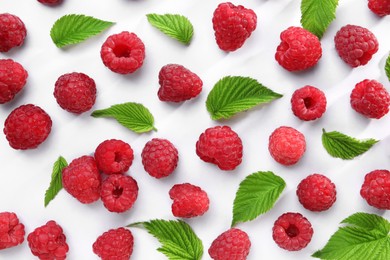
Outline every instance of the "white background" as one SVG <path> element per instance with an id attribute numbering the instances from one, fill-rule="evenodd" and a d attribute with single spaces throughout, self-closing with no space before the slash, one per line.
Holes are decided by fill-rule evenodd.
<path id="1" fill-rule="evenodd" d="M 310 259 L 311 254 L 324 246 L 329 238 L 337 229 L 341 220 L 358 211 L 380 214 L 389 219 L 390 213 L 372 208 L 360 197 L 359 192 L 365 174 L 375 169 L 390 169 L 390 141 L 389 136 L 390 114 L 378 120 L 367 119 L 352 110 L 349 103 L 349 95 L 355 84 L 366 78 L 380 80 L 388 90 L 390 86 L 384 72 L 384 63 L 390 49 L 390 17 L 378 18 L 367 7 L 367 1 L 342 0 L 337 10 L 337 18 L 330 26 L 322 39 L 323 56 L 315 68 L 301 73 L 291 73 L 280 67 L 274 58 L 280 32 L 290 26 L 300 26 L 300 0 L 280 0 L 232 1 L 254 10 L 258 17 L 257 28 L 241 49 L 231 53 L 222 52 L 215 43 L 211 20 L 214 9 L 222 1 L 144 0 L 65 0 L 62 5 L 55 7 L 45 6 L 34 0 L 27 1 L 1 0 L 0 12 L 8 12 L 19 16 L 25 23 L 28 33 L 24 46 L 2 54 L 0 58 L 11 58 L 21 63 L 29 73 L 27 85 L 14 101 L 0 106 L 0 120 L 2 124 L 9 113 L 20 105 L 28 103 L 39 105 L 48 112 L 53 121 L 52 132 L 46 141 L 35 150 L 21 151 L 11 149 L 3 135 L 0 139 L 0 211 L 14 211 L 25 225 L 26 235 L 49 220 L 55 220 L 63 227 L 70 248 L 67 259 L 99 259 L 92 253 L 92 243 L 105 231 L 135 222 L 158 218 L 173 219 L 168 191 L 174 184 L 188 182 L 200 186 L 208 193 L 211 203 L 209 211 L 202 217 L 186 220 L 202 240 L 204 247 L 204 259 L 209 259 L 207 251 L 214 238 L 229 228 L 232 217 L 232 205 L 239 183 L 248 175 L 257 171 L 272 171 L 286 180 L 287 186 L 274 208 L 253 221 L 236 225 L 250 235 L 252 246 L 248 259 Z M 135 159 L 128 173 L 138 181 L 139 197 L 132 209 L 124 214 L 109 213 L 100 201 L 89 205 L 81 204 L 63 190 L 48 206 L 44 207 L 44 194 L 49 184 L 53 164 L 60 154 L 69 162 L 76 157 L 92 153 L 101 141 L 113 138 L 122 139 L 131 145 L 135 153 Z M 216 81 L 227 75 L 252 77 L 285 97 L 225 121 L 212 121 L 205 107 L 206 98 Z M 242 163 L 235 171 L 223 172 L 214 165 L 200 161 L 195 152 L 195 144 L 199 136 L 207 127 L 228 124 L 243 140 L 244 154 Z M 102 43 L 110 35 L 124 30 L 136 33 L 146 44 L 146 57 L 143 67 L 134 74 L 125 76 L 113 73 L 104 66 L 99 54 Z M 55 81 L 60 75 L 74 71 L 86 73 L 95 80 L 98 90 L 96 103 L 90 112 L 78 116 L 60 109 L 52 95 Z M 339 58 L 334 48 L 333 38 L 339 28 L 349 23 L 369 28 L 378 37 L 379 49 L 367 66 L 352 69 Z M 204 82 L 203 90 L 199 97 L 181 104 L 162 103 L 157 97 L 159 69 L 169 63 L 178 63 L 198 74 Z M 89 15 L 117 23 L 103 33 L 77 45 L 60 49 L 53 44 L 49 35 L 50 28 L 60 16 L 71 13 Z M 278 216 L 288 211 L 302 213 L 313 225 L 314 233 L 311 243 L 300 252 L 289 252 L 279 248 L 272 239 L 271 229 Z M 135 134 L 111 119 L 90 117 L 92 110 L 105 108 L 111 105 L 130 101 L 143 103 L 153 113 L 158 132 Z M 295 194 L 297 184 L 311 173 L 322 173 L 329 177 L 337 186 L 337 201 L 329 211 L 318 213 L 309 212 L 300 205 Z M 143 170 L 140 154 L 145 143 L 153 137 L 168 138 L 179 150 L 179 164 L 173 175 L 161 181 L 151 177 Z M 296 166 L 286 167 L 275 162 L 268 153 L 268 137 L 273 130 L 282 125 L 295 127 L 306 136 L 307 152 Z M 360 139 L 373 138 L 380 140 L 369 152 L 348 162 L 330 157 L 321 145 L 321 128 L 330 131 L 336 130 Z M 328 102 L 327 111 L 321 119 L 313 122 L 302 122 L 291 113 L 290 98 L 294 90 L 308 84 L 318 87 L 325 92 Z M 146 17 L 148 13 L 177 13 L 187 16 L 194 26 L 194 36 L 190 45 L 185 46 L 163 34 L 148 23 Z M 131 228 L 135 241 L 132 259 L 167 259 L 157 251 L 159 242 L 144 230 Z M 34 259 L 25 240 L 21 246 L 0 251 L 0 259 Z"/>

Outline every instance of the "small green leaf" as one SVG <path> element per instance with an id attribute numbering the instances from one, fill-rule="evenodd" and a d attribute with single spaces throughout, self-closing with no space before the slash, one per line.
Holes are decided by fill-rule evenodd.
<path id="1" fill-rule="evenodd" d="M 390 223 L 382 217 L 374 214 L 362 213 L 356 213 L 342 221 L 346 226 L 339 228 L 331 237 L 324 248 L 314 253 L 312 256 L 322 259 L 354 260 L 358 260 L 362 259 L 367 260 L 387 260 L 390 253 L 390 237 L 389 233 L 390 229 Z"/>
<path id="2" fill-rule="evenodd" d="M 162 32 L 170 37 L 175 39 L 185 44 L 189 44 L 192 38 L 193 34 L 193 26 L 189 20 L 184 16 L 176 14 L 166 14 L 162 15 L 156 14 L 146 14 L 147 18 L 150 24 Z"/>
<path id="3" fill-rule="evenodd" d="M 207 109 L 213 120 L 227 119 L 240 112 L 245 111 L 262 103 L 267 103 L 283 96 L 282 95 L 274 92 L 250 77 L 232 76 L 226 76 L 217 82 L 207 97 L 206 104 Z"/>
<path id="4" fill-rule="evenodd" d="M 105 30 L 109 27 L 114 24 L 113 22 L 105 21 L 89 16 L 82 15 L 76 14 L 69 14 L 63 16 L 56 21 L 52 27 L 50 33 L 52 40 L 58 48 L 63 47 L 67 45 L 79 43 L 91 37 L 100 33 Z"/>
<path id="5" fill-rule="evenodd" d="M 233 205 L 233 218 L 231 226 L 233 226 L 239 222 L 249 221 L 268 211 L 273 207 L 286 185 L 285 181 L 280 177 L 271 172 L 257 172 L 248 176 L 240 183 Z"/>
<path id="6" fill-rule="evenodd" d="M 359 140 L 336 131 L 327 132 L 323 129 L 322 139 L 322 143 L 327 152 L 333 157 L 340 158 L 346 160 L 352 159 L 364 153 L 369 150 L 372 146 L 378 142 L 378 140 L 372 139 L 363 140 Z"/>
<path id="7" fill-rule="evenodd" d="M 158 239 L 161 244 L 161 247 L 157 249 L 160 252 L 167 256 L 171 260 L 200 260 L 203 254 L 203 245 L 201 240 L 197 236 L 192 229 L 188 224 L 181 220 L 165 220 L 158 219 L 145 222 L 139 222 L 128 225 L 128 227 L 135 227 L 139 226 L 143 227 L 151 234 Z"/>
<path id="8" fill-rule="evenodd" d="M 53 200 L 58 193 L 62 188 L 62 170 L 68 165 L 66 160 L 61 156 L 60 156 L 54 164 L 53 166 L 50 184 L 48 189 L 47 189 L 45 193 L 44 204 L 45 208 L 48 205 L 51 200 Z"/>
<path id="9" fill-rule="evenodd" d="M 114 118 L 121 124 L 127 128 L 137 133 L 141 133 L 148 132 L 152 130 L 157 130 L 154 126 L 154 117 L 146 107 L 141 104 L 132 102 L 128 102 L 126 103 L 114 105 L 108 108 L 100 110 L 96 110 L 92 112 L 91 116 L 96 117 L 110 117 Z"/>
<path id="10" fill-rule="evenodd" d="M 316 35 L 320 40 L 327 29 L 330 24 L 335 18 L 336 9 L 338 5 L 338 0 L 301 0 L 301 23 L 303 28 L 311 32 Z"/>
<path id="11" fill-rule="evenodd" d="M 385 71 L 389 81 L 390 81 L 390 53 L 386 61 L 385 67 Z"/>

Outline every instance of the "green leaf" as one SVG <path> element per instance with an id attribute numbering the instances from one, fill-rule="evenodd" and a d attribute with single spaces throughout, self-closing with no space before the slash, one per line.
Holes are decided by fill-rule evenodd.
<path id="1" fill-rule="evenodd" d="M 59 157 L 56 161 L 53 166 L 50 184 L 48 189 L 47 189 L 45 193 L 44 204 L 45 208 L 48 205 L 51 200 L 53 200 L 58 193 L 62 188 L 62 170 L 68 165 L 66 160 L 61 156 L 59 156 Z"/>
<path id="2" fill-rule="evenodd" d="M 227 119 L 238 113 L 254 107 L 262 103 L 270 102 L 278 98 L 282 97 L 282 95 L 274 92 L 250 77 L 232 76 L 226 76 L 217 82 L 207 97 L 206 104 L 207 109 L 213 120 Z"/>
<path id="3" fill-rule="evenodd" d="M 193 34 L 193 26 L 189 20 L 184 16 L 176 14 L 166 14 L 162 15 L 156 14 L 146 14 L 147 18 L 150 24 L 162 32 L 170 37 L 175 39 L 185 44 L 189 44 L 192 38 Z"/>
<path id="4" fill-rule="evenodd" d="M 390 223 L 385 219 L 375 214 L 361 213 L 357 213 L 345 219 L 342 223 L 347 224 L 347 226 L 339 228 L 331 237 L 324 248 L 314 253 L 312 256 L 323 259 L 354 260 L 358 260 L 362 259 L 367 260 L 387 260 L 390 253 L 390 237 L 389 233 L 390 229 Z"/>
<path id="5" fill-rule="evenodd" d="M 372 139 L 363 140 L 359 140 L 336 131 L 327 132 L 323 129 L 322 139 L 322 143 L 327 152 L 333 157 L 344 159 L 352 159 L 364 153 L 369 150 L 372 146 L 378 142 L 378 140 Z"/>
<path id="6" fill-rule="evenodd" d="M 285 181 L 280 177 L 271 172 L 257 172 L 248 176 L 240 183 L 233 205 L 233 214 L 232 227 L 239 222 L 249 221 L 268 211 L 273 207 L 286 185 Z"/>
<path id="7" fill-rule="evenodd" d="M 330 24 L 335 18 L 336 9 L 338 5 L 338 0 L 301 0 L 301 23 L 303 28 L 311 32 L 316 35 L 320 40 L 327 29 Z"/>
<path id="8" fill-rule="evenodd" d="M 386 61 L 385 67 L 385 71 L 389 81 L 390 81 L 390 53 Z"/>
<path id="9" fill-rule="evenodd" d="M 56 21 L 52 27 L 50 33 L 52 40 L 58 48 L 63 47 L 67 45 L 79 43 L 91 37 L 100 33 L 105 30 L 109 27 L 114 24 L 113 22 L 105 21 L 89 16 L 74 14 L 69 14 L 63 16 Z"/>
<path id="10" fill-rule="evenodd" d="M 132 102 L 128 102 L 126 103 L 114 105 L 108 108 L 100 110 L 95 110 L 90 116 L 97 117 L 110 117 L 114 118 L 121 124 L 127 128 L 137 133 L 142 133 L 147 132 L 153 130 L 157 130 L 154 126 L 154 117 L 146 107 L 141 104 Z"/>
<path id="11" fill-rule="evenodd" d="M 128 227 L 135 227 L 139 226 L 143 227 L 151 234 L 158 239 L 161 244 L 161 247 L 157 249 L 160 252 L 167 256 L 171 260 L 197 260 L 201 259 L 203 252 L 203 246 L 202 242 L 196 235 L 192 229 L 188 224 L 181 220 L 165 220 L 157 219 L 146 222 L 139 222 L 128 225 Z"/>

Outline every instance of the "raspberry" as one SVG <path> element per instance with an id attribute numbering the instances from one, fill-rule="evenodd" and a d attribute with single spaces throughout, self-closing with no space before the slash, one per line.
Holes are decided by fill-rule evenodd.
<path id="1" fill-rule="evenodd" d="M 96 86 L 94 80 L 85 74 L 81 73 L 74 72 L 72 73 L 68 73 L 63 75 L 58 78 L 55 84 L 54 95 L 58 104 L 59 104 L 61 108 L 70 112 L 79 114 L 87 111 L 92 108 L 95 102 L 96 98 Z"/>
<path id="2" fill-rule="evenodd" d="M 3 131 L 8 141 L 10 146 L 15 149 L 22 149 L 22 150 L 35 148 L 45 141 L 51 131 L 52 122 L 50 117 L 44 110 L 37 106 L 30 104 L 22 105 L 15 109 L 10 113 L 5 121 Z"/>
<path id="3" fill-rule="evenodd" d="M 336 188 L 334 183 L 332 183 L 330 179 L 323 175 L 319 174 L 312 174 L 307 177 L 300 182 L 297 188 L 296 194 L 297 194 L 300 203 L 307 209 L 313 211 L 323 211 L 329 209 L 333 205 L 336 200 Z"/>
<path id="4" fill-rule="evenodd" d="M 350 102 L 353 109 L 366 117 L 371 118 L 379 119 L 385 115 L 389 112 L 390 100 L 390 95 L 381 83 L 375 80 L 370 80 L 366 79 L 356 84 L 355 88 L 352 91 L 350 97 Z"/>
<path id="5" fill-rule="evenodd" d="M 209 207 L 209 199 L 207 193 L 197 186 L 187 183 L 177 184 L 172 187 L 169 192 L 170 197 L 173 201 L 172 208 L 172 212 L 175 217 L 189 218 L 203 215 L 207 211 Z"/>
<path id="6" fill-rule="evenodd" d="M 25 85 L 28 75 L 27 71 L 24 69 L 22 65 L 16 62 L 11 59 L 0 59 L 0 105 L 10 101 L 14 99 L 15 95 L 21 91 Z"/>
<path id="7" fill-rule="evenodd" d="M 275 222 L 272 230 L 273 234 L 273 238 L 276 244 L 280 247 L 286 250 L 291 251 L 297 251 L 302 249 L 306 247 L 311 240 L 313 233 L 312 225 L 307 219 L 299 213 L 288 212 L 281 215 Z"/>
<path id="8" fill-rule="evenodd" d="M 293 114 L 299 118 L 299 119 L 307 121 L 314 120 L 321 117 L 326 110 L 326 105 L 327 103 L 325 95 L 321 90 L 312 86 L 305 86 L 301 88 L 296 90 L 293 94 L 291 99 L 291 103 Z"/>
<path id="9" fill-rule="evenodd" d="M 132 164 L 134 158 L 133 151 L 129 144 L 121 140 L 112 139 L 106 140 L 99 144 L 95 151 L 94 155 L 98 169 L 107 174 L 121 174 L 127 171 Z"/>
<path id="10" fill-rule="evenodd" d="M 6 13 L 2 13 L 4 14 L 0 14 L 0 52 L 7 52 L 11 49 L 15 47 L 21 46 L 24 42 L 27 33 L 26 28 L 22 20 L 17 16 L 12 14 Z"/>
<path id="11" fill-rule="evenodd" d="M 56 5 L 62 3 L 62 0 L 36 0 L 39 2 L 43 4 L 52 5 Z"/>
<path id="12" fill-rule="evenodd" d="M 229 2 L 224 3 L 220 3 L 213 13 L 212 24 L 213 22 L 213 28 L 215 32 L 215 36 L 216 42 L 220 49 L 226 51 L 234 51 L 240 48 L 250 36 L 252 32 L 256 29 L 257 23 L 257 18 L 256 14 L 252 9 L 248 9 L 241 5 L 236 6 Z"/>
<path id="13" fill-rule="evenodd" d="M 280 65 L 284 68 L 289 71 L 299 71 L 307 69 L 312 67 L 317 64 L 322 55 L 322 51 L 321 44 L 317 36 L 306 30 L 300 27 L 294 27 L 292 26 L 281 32 L 280 36 L 281 42 L 277 48 L 275 58 Z"/>
<path id="14" fill-rule="evenodd" d="M 388 0 L 368 0 L 368 6 L 371 11 L 379 16 L 385 16 L 390 14 L 390 1 Z"/>
<path id="15" fill-rule="evenodd" d="M 12 212 L 1 212 L 0 215 L 0 250 L 16 246 L 20 244 L 24 241 L 25 230 L 23 224 L 19 222 L 19 220 L 16 214 Z"/>
<path id="16" fill-rule="evenodd" d="M 174 145 L 169 141 L 165 139 L 155 138 L 147 142 L 144 147 L 141 155 L 142 159 L 142 163 L 146 172 L 151 176 L 158 179 L 166 177 L 173 173 L 177 166 L 178 160 L 178 152 Z"/>
<path id="17" fill-rule="evenodd" d="M 390 210 L 390 172 L 387 170 L 375 170 L 366 174 L 365 178 L 360 191 L 361 196 L 366 200 L 368 204 L 379 209 Z"/>
<path id="18" fill-rule="evenodd" d="M 142 66 L 145 56 L 145 47 L 142 41 L 138 38 L 136 34 L 123 31 L 123 32 L 109 36 L 103 44 L 100 52 L 103 63 L 112 71 L 117 73 L 124 74 L 133 73 Z"/>
<path id="19" fill-rule="evenodd" d="M 197 75 L 181 65 L 175 64 L 169 64 L 162 67 L 159 73 L 159 81 L 160 87 L 158 91 L 158 96 L 161 101 L 181 102 L 195 97 L 201 93 L 203 82 Z"/>
<path id="20" fill-rule="evenodd" d="M 58 260 L 62 260 L 66 259 L 66 255 L 69 249 L 68 245 L 66 242 L 66 237 L 63 233 L 63 229 L 55 221 L 51 220 L 44 225 L 37 228 L 29 234 L 27 238 L 29 247 L 30 247 L 32 254 L 38 257 L 43 260 L 49 260 L 53 259 Z"/>
<path id="21" fill-rule="evenodd" d="M 130 230 L 121 227 L 116 229 L 111 229 L 105 232 L 97 238 L 97 239 L 93 244 L 93 252 L 97 255 L 103 260 L 129 260 L 133 250 L 134 239 Z"/>
<path id="22" fill-rule="evenodd" d="M 215 164 L 222 170 L 233 170 L 241 163 L 243 154 L 243 147 L 242 142 L 239 136 L 228 126 L 217 126 L 206 129 L 206 131 L 200 135 L 199 139 L 196 144 L 196 153 L 203 161 Z"/>
<path id="23" fill-rule="evenodd" d="M 100 195 L 101 181 L 101 176 L 95 162 L 94 158 L 91 156 L 86 156 L 86 155 L 75 159 L 66 167 L 62 170 L 62 183 L 65 190 L 79 201 L 82 203 L 87 204 L 91 203 L 99 199 Z"/>
<path id="24" fill-rule="evenodd" d="M 211 258 L 215 260 L 245 260 L 250 251 L 251 243 L 247 233 L 237 228 L 231 228 L 218 236 L 212 243 L 208 251 Z"/>
<path id="25" fill-rule="evenodd" d="M 103 181 L 101 191 L 101 198 L 105 207 L 111 212 L 115 212 L 119 213 L 124 212 L 128 210 L 132 207 L 136 200 L 138 195 L 138 186 L 136 181 L 132 177 L 124 175 L 114 174 L 111 175 Z"/>
<path id="26" fill-rule="evenodd" d="M 305 138 L 303 134 L 297 130 L 291 127 L 285 126 L 281 126 L 272 133 L 269 138 L 269 144 L 268 148 L 271 155 L 277 162 L 286 166 L 295 164 L 300 160 L 304 153 L 306 149 L 306 143 Z"/>
<path id="27" fill-rule="evenodd" d="M 361 66 L 367 64 L 372 57 L 378 50 L 378 42 L 375 36 L 372 32 L 365 28 L 358 26 L 349 24 L 342 27 L 336 34 L 334 38 L 335 47 L 341 59 L 352 67 L 356 67 Z"/>

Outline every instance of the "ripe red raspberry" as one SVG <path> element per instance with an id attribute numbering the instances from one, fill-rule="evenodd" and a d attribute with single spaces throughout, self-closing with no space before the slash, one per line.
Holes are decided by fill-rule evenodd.
<path id="1" fill-rule="evenodd" d="M 66 167 L 62 170 L 62 183 L 65 190 L 79 201 L 82 203 L 87 204 L 91 203 L 99 199 L 100 195 L 101 181 L 101 176 L 95 162 L 94 158 L 91 156 L 86 156 L 86 155 L 75 159 Z"/>
<path id="2" fill-rule="evenodd" d="M 97 239 L 93 244 L 93 252 L 97 255 L 103 260 L 126 260 L 130 259 L 130 257 L 133 251 L 134 239 L 132 234 L 130 230 L 121 227 L 116 229 L 111 229 L 105 232 L 97 238 Z"/>
<path id="3" fill-rule="evenodd" d="M 175 64 L 169 64 L 162 67 L 159 73 L 159 81 L 160 87 L 158 91 L 158 96 L 161 101 L 181 102 L 195 97 L 201 93 L 203 82 L 197 75 L 181 65 Z"/>
<path id="4" fill-rule="evenodd" d="M 281 32 L 280 36 L 281 42 L 277 48 L 275 58 L 280 65 L 284 68 L 289 71 L 299 71 L 307 69 L 312 67 L 317 64 L 322 55 L 322 51 L 321 44 L 317 36 L 306 30 L 300 27 L 294 27 L 292 26 Z"/>
<path id="5" fill-rule="evenodd" d="M 24 241 L 25 230 L 23 224 L 19 222 L 19 220 L 16 214 L 12 212 L 1 212 L 0 215 L 0 250 L 16 246 L 20 244 Z"/>
<path id="6" fill-rule="evenodd" d="M 250 251 L 251 243 L 249 237 L 247 233 L 237 228 L 231 228 L 218 236 L 212 243 L 208 251 L 211 258 L 215 260 L 245 260 Z"/>
<path id="7" fill-rule="evenodd" d="M 16 62 L 11 59 L 0 59 L 0 105 L 10 101 L 14 99 L 15 95 L 21 91 L 25 85 L 28 76 L 27 72 L 22 65 Z"/>
<path id="8" fill-rule="evenodd" d="M 387 170 L 374 170 L 366 174 L 365 178 L 360 191 L 361 196 L 366 200 L 368 204 L 379 209 L 386 210 L 390 210 L 390 172 Z"/>
<path id="9" fill-rule="evenodd" d="M 278 163 L 288 166 L 296 163 L 300 160 L 304 153 L 306 149 L 306 143 L 305 138 L 303 134 L 297 130 L 291 127 L 285 126 L 281 126 L 273 131 L 269 138 L 269 144 L 268 148 L 271 155 Z"/>
<path id="10" fill-rule="evenodd" d="M 49 259 L 62 260 L 66 259 L 66 255 L 69 249 L 68 245 L 66 242 L 66 237 L 61 226 L 56 223 L 55 221 L 51 220 L 44 225 L 35 229 L 34 231 L 29 234 L 27 238 L 28 244 L 31 250 L 32 254 L 42 259 Z"/>
<path id="11" fill-rule="evenodd" d="M 390 14 L 390 1 L 388 0 L 368 0 L 368 6 L 371 11 L 379 16 L 385 16 Z"/>
<path id="12" fill-rule="evenodd" d="M 142 159 L 142 163 L 146 172 L 151 176 L 158 179 L 166 177 L 173 173 L 177 166 L 178 160 L 178 152 L 175 146 L 169 141 L 165 139 L 155 138 L 147 142 L 144 147 L 141 154 Z"/>
<path id="13" fill-rule="evenodd" d="M 352 91 L 350 97 L 350 102 L 353 109 L 366 117 L 371 118 L 379 119 L 385 115 L 389 112 L 390 100 L 390 95 L 381 83 L 375 80 L 370 80 L 366 79 L 356 84 L 355 88 Z"/>
<path id="14" fill-rule="evenodd" d="M 302 249 L 306 247 L 311 240 L 313 233 L 312 225 L 302 214 L 298 213 L 293 213 L 289 212 L 281 215 L 275 222 L 272 230 L 273 234 L 273 238 L 277 245 L 282 248 L 289 251 L 297 251 Z"/>
<path id="15" fill-rule="evenodd" d="M 0 14 L 0 52 L 7 52 L 11 49 L 15 47 L 21 46 L 24 42 L 27 32 L 26 28 L 22 20 L 17 16 L 12 14 L 6 13 L 2 13 L 4 14 Z"/>
<path id="16" fill-rule="evenodd" d="M 87 75 L 83 73 L 74 72 L 72 73 L 68 73 L 63 75 L 58 78 L 55 84 L 54 95 L 58 104 L 59 104 L 61 108 L 70 112 L 79 114 L 87 111 L 92 108 L 95 102 L 96 98 L 96 86 L 94 80 Z"/>
<path id="17" fill-rule="evenodd" d="M 323 175 L 319 174 L 313 174 L 308 176 L 299 183 L 296 193 L 298 197 L 299 201 L 303 206 L 305 208 L 312 211 L 324 211 L 328 209 L 333 205 L 336 200 L 336 188 L 334 183 L 332 183 L 330 179 Z"/>
<path id="18" fill-rule="evenodd" d="M 114 174 L 110 176 L 103 181 L 101 191 L 101 198 L 105 207 L 111 212 L 115 212 L 119 213 L 124 212 L 128 210 L 132 207 L 136 200 L 138 195 L 138 186 L 136 181 L 132 177 L 124 175 Z"/>
<path id="19" fill-rule="evenodd" d="M 295 91 L 292 96 L 291 101 L 292 110 L 295 116 L 297 116 L 299 119 L 307 121 L 314 120 L 321 117 L 326 110 L 327 101 L 324 93 L 319 89 L 312 86 L 307 85 Z"/>
<path id="20" fill-rule="evenodd" d="M 200 216 L 204 214 L 208 210 L 209 206 L 209 199 L 207 193 L 199 187 L 188 183 L 181 184 L 177 184 L 172 187 L 169 192 L 170 197 L 173 201 L 172 208 L 172 212 L 175 217 L 190 218 Z"/>
<path id="21" fill-rule="evenodd" d="M 12 111 L 9 115 L 5 121 L 3 131 L 6 136 L 10 146 L 15 149 L 22 149 L 22 150 L 35 148 L 39 145 L 46 140 L 51 131 L 52 122 L 50 117 L 44 110 L 37 106 L 30 104 L 22 105 Z"/>
<path id="22" fill-rule="evenodd" d="M 133 151 L 130 145 L 122 140 L 110 139 L 111 140 L 106 140 L 99 144 L 95 151 L 94 155 L 98 169 L 107 174 L 121 174 L 127 171 L 132 164 L 134 157 Z"/>
<path id="23" fill-rule="evenodd" d="M 142 66 L 145 56 L 145 47 L 142 41 L 136 34 L 123 31 L 123 32 L 109 36 L 103 44 L 100 52 L 103 63 L 112 71 L 117 73 L 124 74 L 133 73 Z"/>
<path id="24" fill-rule="evenodd" d="M 336 34 L 334 38 L 335 47 L 341 59 L 352 67 L 356 67 L 361 66 L 367 64 L 372 57 L 378 50 L 378 42 L 375 36 L 372 32 L 365 28 L 358 26 L 349 24 L 342 27 Z"/>
<path id="25" fill-rule="evenodd" d="M 215 164 L 222 170 L 233 170 L 241 163 L 243 154 L 243 147 L 242 142 L 239 136 L 228 126 L 217 126 L 215 127 L 211 127 L 201 134 L 196 144 L 196 153 L 203 161 Z"/>
<path id="26" fill-rule="evenodd" d="M 52 5 L 56 5 L 62 3 L 62 0 L 36 0 L 39 2 L 43 4 Z"/>
<path id="27" fill-rule="evenodd" d="M 215 37 L 217 44 L 221 50 L 228 51 L 234 51 L 240 48 L 250 36 L 252 32 L 256 29 L 257 23 L 257 17 L 256 13 L 252 9 L 248 9 L 241 5 L 236 6 L 230 2 L 220 3 L 213 13 L 212 24 L 213 22 L 213 28 L 215 32 Z"/>

